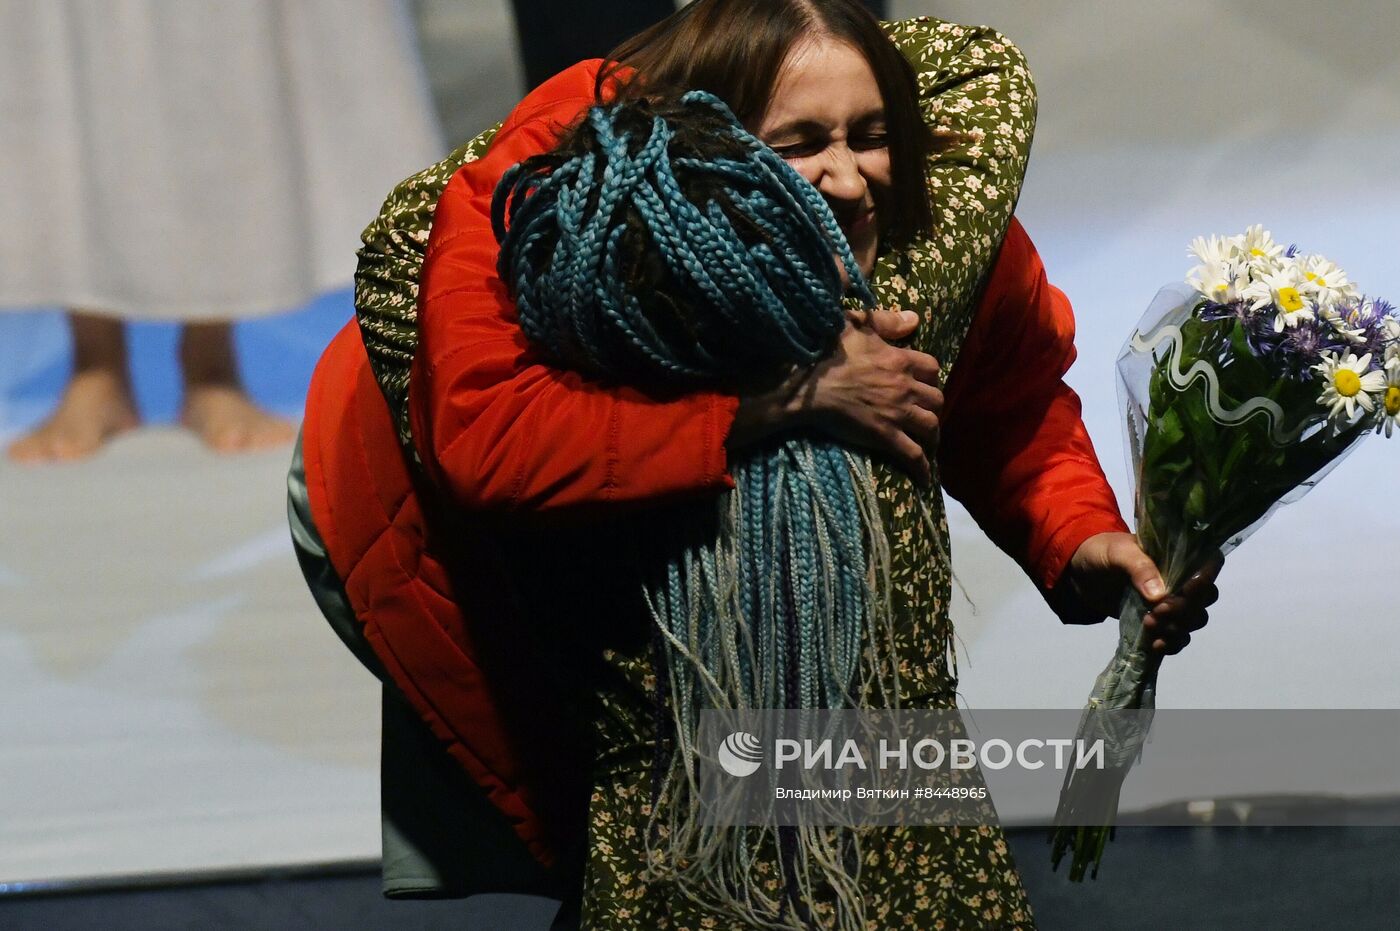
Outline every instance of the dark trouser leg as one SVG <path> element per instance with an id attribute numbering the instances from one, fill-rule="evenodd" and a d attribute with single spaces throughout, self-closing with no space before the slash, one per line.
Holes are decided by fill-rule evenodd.
<path id="1" fill-rule="evenodd" d="M 576 895 L 566 898 L 563 902 L 550 927 L 549 931 L 579 931 L 581 922 L 582 889 L 580 886 Z"/>

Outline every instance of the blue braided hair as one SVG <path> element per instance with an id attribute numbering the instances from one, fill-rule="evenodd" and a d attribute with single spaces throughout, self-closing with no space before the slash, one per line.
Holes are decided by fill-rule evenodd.
<path id="1" fill-rule="evenodd" d="M 831 352 L 844 324 L 838 257 L 862 303 L 875 301 L 823 196 L 771 149 L 745 130 L 721 100 L 705 91 L 691 91 L 678 100 L 592 107 L 575 131 L 554 152 L 525 161 L 507 172 L 493 196 L 492 222 L 501 246 L 498 271 L 512 293 L 524 333 L 556 363 L 599 377 L 670 387 L 735 386 L 790 364 L 810 365 Z"/>
<path id="2" fill-rule="evenodd" d="M 773 151 L 745 130 L 722 100 L 696 90 L 678 98 L 595 106 L 555 150 L 512 167 L 494 191 L 492 224 L 501 247 L 498 265 L 529 341 L 552 362 L 598 378 L 660 391 L 710 387 L 738 390 L 778 380 L 795 366 L 810 366 L 833 351 L 844 325 L 842 267 L 854 298 L 869 307 L 875 301 L 834 216 L 821 194 Z M 817 873 L 834 892 L 850 927 L 865 927 L 850 834 L 841 835 L 843 854 L 835 858 L 824 828 L 728 828 L 699 824 L 695 763 L 700 709 L 847 708 L 871 700 L 897 707 L 898 677 L 888 599 L 888 555 L 868 459 L 819 436 L 793 435 L 733 458 L 734 489 L 722 496 L 715 538 L 679 544 L 662 569 L 641 582 L 657 628 L 657 716 L 669 698 L 674 746 L 664 781 L 660 734 L 647 845 L 666 845 L 653 868 L 685 894 L 756 927 L 801 920 L 797 902 L 812 899 L 811 874 Z M 767 832 L 779 851 L 785 898 L 775 899 L 747 873 Z"/>

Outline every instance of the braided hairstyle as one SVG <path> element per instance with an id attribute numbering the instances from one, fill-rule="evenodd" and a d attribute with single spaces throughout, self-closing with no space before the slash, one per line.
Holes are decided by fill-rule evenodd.
<path id="1" fill-rule="evenodd" d="M 743 127 L 724 103 L 708 92 L 690 91 L 674 99 L 645 98 L 594 107 L 553 152 L 520 163 L 505 174 L 492 199 L 492 222 L 501 247 L 498 269 L 516 303 L 521 327 L 538 352 L 560 367 L 644 389 L 743 391 L 828 355 L 845 325 L 843 271 L 857 300 L 875 302 L 832 212 L 817 190 Z M 898 678 L 889 595 L 887 542 L 868 458 L 820 436 L 792 435 L 732 458 L 734 489 L 719 496 L 716 534 L 681 536 L 661 567 L 644 573 L 641 586 L 655 624 L 657 724 L 651 812 L 645 836 L 650 879 L 668 879 L 678 892 L 747 926 L 805 928 L 802 904 L 821 886 L 835 895 L 841 930 L 866 928 L 858 878 L 859 844 L 855 834 L 814 826 L 729 829 L 701 818 L 697 774 L 701 709 L 841 708 L 872 700 L 897 704 Z M 772 897 L 749 872 L 760 851 L 777 839 L 782 896 Z M 673 749 L 668 758 L 660 738 L 668 698 Z"/>
<path id="2" fill-rule="evenodd" d="M 724 103 L 707 92 L 693 91 L 676 98 L 595 106 L 552 152 L 526 160 L 506 173 L 493 198 L 491 221 L 500 244 L 499 272 L 511 291 L 524 333 L 557 364 L 599 377 L 656 387 L 737 389 L 771 377 L 794 364 L 811 364 L 830 353 L 844 325 L 840 263 L 863 304 L 874 301 L 833 214 L 821 195 L 777 154 L 745 130 Z"/>

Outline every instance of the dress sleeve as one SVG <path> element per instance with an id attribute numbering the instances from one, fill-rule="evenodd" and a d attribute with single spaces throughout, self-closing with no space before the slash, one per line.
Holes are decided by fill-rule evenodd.
<path id="1" fill-rule="evenodd" d="M 512 164 L 548 150 L 593 100 L 591 90 L 557 83 L 555 78 L 520 104 L 530 114 L 508 120 L 484 156 L 463 166 L 448 183 L 435 212 L 419 293 L 419 347 L 409 385 L 410 420 L 419 457 L 428 472 L 459 506 L 479 510 L 546 511 L 607 502 L 655 500 L 732 487 L 724 445 L 739 403 L 736 396 L 707 392 L 666 399 L 547 366 L 528 343 L 496 267 L 499 249 L 490 225 L 490 203 L 497 181 Z"/>
<path id="2" fill-rule="evenodd" d="M 1056 612 L 1067 624 L 1101 621 L 1073 597 L 1067 586 L 1058 585 L 1067 562 L 1082 542 L 1101 531 L 1128 531 L 1082 420 L 1080 399 L 1062 379 L 1075 358 L 1073 312 L 1065 295 L 1048 282 L 1040 259 L 1023 228 L 1013 219 L 956 365 L 946 386 L 938 460 L 944 489 L 964 506 L 990 538 L 1021 565 Z"/>
<path id="3" fill-rule="evenodd" d="M 411 367 L 418 343 L 417 310 L 418 285 L 436 205 L 448 181 L 464 164 L 480 157 L 501 127 L 499 123 L 458 147 L 442 160 L 398 183 L 386 198 L 377 217 L 362 232 L 355 277 L 354 305 L 362 339 L 374 376 L 390 408 L 402 447 L 414 452 L 408 412 L 408 389 Z"/>

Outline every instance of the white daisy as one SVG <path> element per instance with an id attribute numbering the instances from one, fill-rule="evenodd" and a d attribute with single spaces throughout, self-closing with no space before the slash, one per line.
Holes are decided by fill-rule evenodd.
<path id="1" fill-rule="evenodd" d="M 1228 262 L 1207 261 L 1192 270 L 1186 282 L 1209 300 L 1222 304 L 1240 299 L 1249 282 L 1240 269 Z"/>
<path id="2" fill-rule="evenodd" d="M 1357 297 L 1356 289 L 1342 269 L 1321 255 L 1311 255 L 1300 260 L 1301 280 L 1299 288 L 1304 294 L 1313 298 L 1319 305 L 1329 306 L 1340 301 Z"/>
<path id="3" fill-rule="evenodd" d="M 1300 288 L 1299 275 L 1295 266 L 1285 266 L 1276 272 L 1257 277 L 1243 290 L 1242 297 L 1252 302 L 1252 310 L 1261 310 L 1272 306 L 1276 315 L 1274 327 L 1275 332 L 1282 332 L 1286 326 L 1295 326 L 1304 321 L 1315 319 L 1316 314 L 1312 304 L 1305 298 Z"/>
<path id="4" fill-rule="evenodd" d="M 1327 306 L 1319 308 L 1319 314 L 1323 320 L 1330 324 L 1335 332 L 1344 339 L 1355 345 L 1360 345 L 1366 343 L 1366 333 L 1364 329 L 1354 326 L 1355 321 L 1355 311 L 1347 315 L 1333 306 Z"/>
<path id="5" fill-rule="evenodd" d="M 1243 261 L 1254 263 L 1276 263 L 1282 256 L 1284 251 L 1282 246 L 1274 242 L 1269 231 L 1263 229 L 1262 225 L 1257 224 L 1249 227 L 1243 235 L 1231 238 L 1232 245 L 1236 248 L 1238 257 Z"/>
<path id="6" fill-rule="evenodd" d="M 1224 266 L 1229 265 L 1235 253 L 1235 247 L 1231 240 L 1213 234 L 1209 239 L 1202 237 L 1197 237 L 1191 242 L 1188 254 L 1198 258 L 1200 262 L 1206 265 L 1214 264 Z"/>
<path id="7" fill-rule="evenodd" d="M 1368 371 L 1372 357 L 1369 353 L 1359 358 L 1349 352 L 1340 359 L 1335 352 L 1323 351 L 1323 361 L 1313 367 L 1325 386 L 1317 403 L 1329 407 L 1329 417 L 1339 420 L 1344 411 L 1346 420 L 1351 420 L 1358 405 L 1368 414 L 1376 410 L 1376 399 L 1371 395 L 1379 394 L 1386 385 L 1386 375 L 1379 371 Z"/>
<path id="8" fill-rule="evenodd" d="M 1386 369 L 1385 382 L 1377 409 L 1377 432 L 1383 430 L 1386 437 L 1390 437 L 1395 429 L 1400 428 L 1400 365 Z"/>
<path id="9" fill-rule="evenodd" d="M 1387 341 L 1385 353 L 1385 368 L 1390 369 L 1400 369 L 1400 321 L 1392 317 L 1385 320 L 1384 325 L 1384 330 Z"/>

